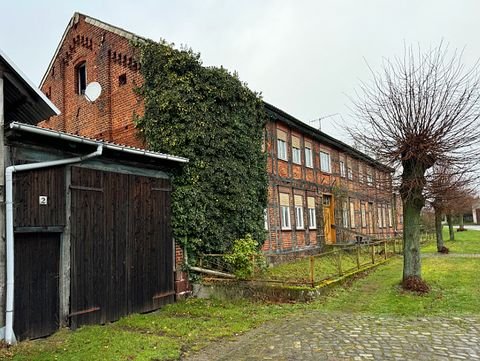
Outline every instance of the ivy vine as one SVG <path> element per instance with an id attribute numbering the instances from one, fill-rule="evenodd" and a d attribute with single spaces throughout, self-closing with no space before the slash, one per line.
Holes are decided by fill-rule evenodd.
<path id="1" fill-rule="evenodd" d="M 265 238 L 263 211 L 266 206 L 267 190 L 266 155 L 262 150 L 263 131 L 266 118 L 260 94 L 252 91 L 238 77 L 236 73 L 232 74 L 223 67 L 204 67 L 198 53 L 186 48 L 178 49 L 164 41 L 158 42 L 148 41 L 135 44 L 139 52 L 144 83 L 136 90 L 145 104 L 145 113 L 134 121 L 150 149 L 186 157 L 191 160 L 173 179 L 174 191 L 172 195 L 172 225 L 175 238 L 186 243 L 193 253 L 204 252 L 225 253 L 235 240 L 250 234 L 262 244 Z"/>

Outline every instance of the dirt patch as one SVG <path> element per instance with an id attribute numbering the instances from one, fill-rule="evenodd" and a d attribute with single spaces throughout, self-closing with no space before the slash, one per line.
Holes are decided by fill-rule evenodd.
<path id="1" fill-rule="evenodd" d="M 410 276 L 403 280 L 402 284 L 402 288 L 405 290 L 413 292 L 420 294 L 425 294 L 429 292 L 430 288 L 426 282 L 419 277 L 417 276 Z"/>
<path id="2" fill-rule="evenodd" d="M 438 252 L 444 254 L 448 254 L 449 252 L 449 248 L 448 248 L 444 246 L 442 248 L 438 250 Z"/>

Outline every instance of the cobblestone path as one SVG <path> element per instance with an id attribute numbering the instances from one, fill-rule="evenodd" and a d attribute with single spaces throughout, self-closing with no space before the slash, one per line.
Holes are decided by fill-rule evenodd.
<path id="1" fill-rule="evenodd" d="M 232 341 L 223 341 L 210 345 L 208 349 L 184 359 L 190 361 L 226 361 L 247 360 L 251 361 L 264 360 L 289 361 L 304 360 L 471 360 L 480 360 L 480 317 L 461 318 L 455 317 L 430 317 L 414 318 L 386 317 L 332 313 L 327 314 L 317 311 L 266 324 L 259 328 L 238 337 Z"/>

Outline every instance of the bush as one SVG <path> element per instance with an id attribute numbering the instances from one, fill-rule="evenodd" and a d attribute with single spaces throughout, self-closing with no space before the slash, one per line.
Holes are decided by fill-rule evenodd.
<path id="1" fill-rule="evenodd" d="M 256 272 L 264 271 L 266 268 L 266 264 L 264 256 L 260 251 L 258 242 L 252 238 L 251 234 L 247 234 L 245 238 L 234 240 L 231 253 L 224 256 L 224 260 L 231 266 L 236 277 L 243 279 L 251 278 L 254 274 Z"/>

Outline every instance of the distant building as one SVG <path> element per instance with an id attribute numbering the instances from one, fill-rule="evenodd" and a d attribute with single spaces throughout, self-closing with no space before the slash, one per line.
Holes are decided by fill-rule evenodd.
<path id="1" fill-rule="evenodd" d="M 391 183 L 393 169 L 389 168 L 361 152 L 311 127 L 272 105 L 265 103 L 268 120 L 265 131 L 265 149 L 268 154 L 269 194 L 268 208 L 265 213 L 265 226 L 268 236 L 263 248 L 266 253 L 281 253 L 317 251 L 325 244 L 352 241 L 357 236 L 368 238 L 390 237 L 402 230 L 401 201 L 394 196 Z M 139 61 L 131 41 L 142 37 L 83 14 L 75 13 L 68 25 L 42 81 L 41 88 L 63 113 L 41 123 L 41 126 L 135 146 L 143 146 L 141 139 L 137 137 L 133 122 L 134 114 L 141 115 L 143 111 L 143 101 L 134 94 L 134 88 L 142 84 Z M 82 95 L 86 85 L 93 81 L 99 82 L 104 90 L 99 99 L 94 103 L 88 103 Z M 177 248 L 179 258 L 181 253 Z"/>
<path id="2" fill-rule="evenodd" d="M 475 200 L 472 207 L 473 221 L 476 224 L 480 224 L 480 198 L 479 198 Z"/>

